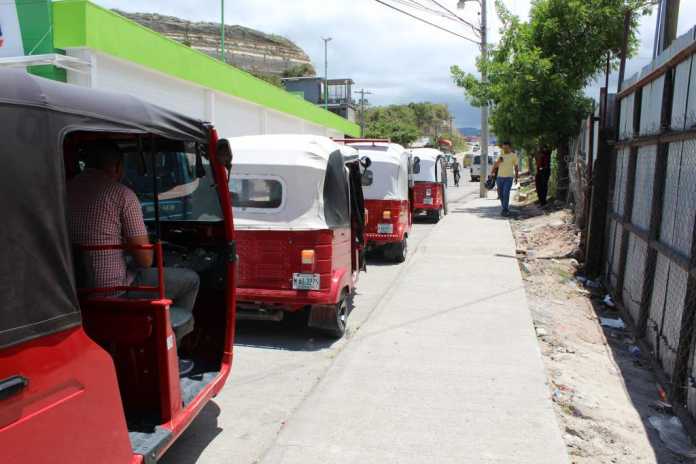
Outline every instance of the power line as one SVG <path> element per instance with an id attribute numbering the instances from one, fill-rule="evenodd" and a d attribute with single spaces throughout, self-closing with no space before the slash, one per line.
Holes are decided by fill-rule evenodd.
<path id="1" fill-rule="evenodd" d="M 424 23 L 448 33 L 473 43 L 479 45 L 479 41 L 475 40 L 433 23 L 401 9 L 385 2 L 386 1 L 380 0 L 375 0 L 376 2 L 381 4 L 410 17 Z"/>
<path id="2" fill-rule="evenodd" d="M 480 33 L 480 29 L 470 22 L 466 20 L 436 0 L 429 0 L 433 3 L 438 6 L 445 11 L 454 18 L 469 26 L 478 34 Z"/>

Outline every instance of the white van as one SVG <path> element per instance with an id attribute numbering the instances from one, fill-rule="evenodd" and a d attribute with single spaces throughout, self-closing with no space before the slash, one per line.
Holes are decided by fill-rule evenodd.
<path id="1" fill-rule="evenodd" d="M 470 171 L 471 179 L 472 183 L 480 180 L 481 166 L 481 158 L 480 154 L 476 154 L 478 155 L 474 155 L 473 160 Z M 491 174 L 493 166 L 495 162 L 495 155 L 488 155 L 487 173 L 486 178 Z"/>

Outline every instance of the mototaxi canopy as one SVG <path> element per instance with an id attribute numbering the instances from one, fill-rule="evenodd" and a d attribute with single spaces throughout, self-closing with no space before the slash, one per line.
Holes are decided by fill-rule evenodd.
<path id="1" fill-rule="evenodd" d="M 350 146 L 357 149 L 361 158 L 365 156 L 372 162 L 367 170 L 372 172 L 371 184 L 363 184 L 363 192 L 365 199 L 376 200 L 409 200 L 409 177 L 410 155 L 401 145 L 393 143 L 377 142 L 368 144 L 351 144 Z"/>
<path id="2" fill-rule="evenodd" d="M 20 70 L 2 69 L 0 73 L 0 151 L 3 167 L 0 171 L 0 196 L 3 200 L 5 225 L 0 230 L 0 349 L 80 325 L 81 320 L 75 283 L 71 246 L 66 219 L 66 195 L 63 144 L 66 135 L 74 131 L 105 132 L 131 134 L 153 134 L 175 140 L 208 143 L 210 131 L 208 124 L 150 104 L 131 96 L 85 88 L 37 77 Z"/>
<path id="3" fill-rule="evenodd" d="M 233 196 L 232 202 L 235 213 L 235 227 L 239 230 L 319 230 L 351 226 L 350 186 L 349 173 L 345 163 L 357 160 L 357 150 L 340 145 L 327 137 L 312 135 L 278 134 L 235 137 L 228 139 L 233 155 L 232 169 L 230 177 L 230 190 Z M 245 181 L 249 182 L 253 191 L 244 193 L 243 198 L 234 198 Z M 260 199 L 259 207 L 248 201 L 251 195 Z"/>
<path id="4" fill-rule="evenodd" d="M 433 148 L 416 148 L 410 150 L 412 156 L 420 159 L 420 169 L 418 173 L 414 172 L 414 181 L 419 182 L 446 182 L 446 174 L 442 160 L 444 156 L 441 151 Z"/>

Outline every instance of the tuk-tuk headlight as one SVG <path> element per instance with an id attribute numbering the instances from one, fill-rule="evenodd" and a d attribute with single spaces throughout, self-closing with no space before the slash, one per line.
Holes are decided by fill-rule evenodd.
<path id="1" fill-rule="evenodd" d="M 391 219 L 391 212 L 390 210 L 386 210 L 384 211 L 383 212 L 383 219 L 387 220 Z"/>

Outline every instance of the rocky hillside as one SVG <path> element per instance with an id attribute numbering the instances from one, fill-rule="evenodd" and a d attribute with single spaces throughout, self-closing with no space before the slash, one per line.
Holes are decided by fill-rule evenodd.
<path id="1" fill-rule="evenodd" d="M 314 75 L 315 71 L 308 56 L 300 47 L 284 37 L 265 33 L 238 25 L 225 25 L 225 54 L 227 62 L 255 74 L 274 76 L 293 75 Z M 192 22 L 175 17 L 149 13 L 129 13 L 114 9 L 118 13 L 148 28 L 217 58 L 220 54 L 220 23 L 204 22 Z"/>

